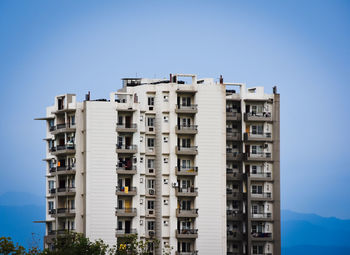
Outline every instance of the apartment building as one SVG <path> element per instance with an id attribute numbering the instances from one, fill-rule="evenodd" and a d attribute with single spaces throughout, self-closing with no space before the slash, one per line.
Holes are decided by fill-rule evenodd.
<path id="1" fill-rule="evenodd" d="M 46 108 L 46 116 L 38 119 L 46 121 L 46 173 L 47 197 L 45 246 L 49 247 L 54 237 L 68 230 L 83 233 L 92 240 L 101 238 L 112 246 L 118 239 L 134 233 L 142 240 L 160 240 L 159 248 L 149 245 L 150 254 L 161 254 L 163 248 L 172 247 L 172 254 L 183 255 L 198 254 L 280 254 L 279 171 L 279 95 L 274 88 L 274 94 L 265 94 L 262 87 L 247 89 L 244 84 L 224 83 L 222 77 L 218 83 L 211 78 L 198 79 L 196 75 L 175 74 L 165 79 L 125 78 L 121 89 L 111 93 L 109 99 L 91 100 L 89 93 L 83 102 L 78 102 L 74 94 L 56 95 L 54 105 Z"/>

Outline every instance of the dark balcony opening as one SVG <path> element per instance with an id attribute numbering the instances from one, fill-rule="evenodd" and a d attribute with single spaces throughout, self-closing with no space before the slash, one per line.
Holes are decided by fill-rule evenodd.
<path id="1" fill-rule="evenodd" d="M 58 110 L 60 110 L 64 109 L 64 97 L 60 98 L 57 99 L 58 106 Z"/>

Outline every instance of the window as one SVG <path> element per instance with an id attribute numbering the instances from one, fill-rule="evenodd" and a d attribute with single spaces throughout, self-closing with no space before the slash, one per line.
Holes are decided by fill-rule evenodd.
<path id="1" fill-rule="evenodd" d="M 140 163 L 143 163 L 143 157 L 140 157 Z"/>
<path id="2" fill-rule="evenodd" d="M 153 200 L 148 200 L 147 203 L 147 209 L 149 210 L 153 210 L 155 207 L 155 201 Z"/>
<path id="3" fill-rule="evenodd" d="M 148 104 L 149 106 L 153 106 L 154 104 L 154 97 L 148 97 Z"/>
<path id="4" fill-rule="evenodd" d="M 168 200 L 166 199 L 162 202 L 164 202 L 164 205 L 168 205 Z"/>
<path id="5" fill-rule="evenodd" d="M 148 221 L 147 224 L 147 229 L 150 230 L 155 230 L 155 222 L 153 221 Z"/>
<path id="6" fill-rule="evenodd" d="M 163 158 L 163 162 L 166 163 L 168 163 L 168 158 Z"/>
<path id="7" fill-rule="evenodd" d="M 71 125 L 75 125 L 75 115 L 71 115 L 73 116 L 70 116 L 70 121 Z"/>
<path id="8" fill-rule="evenodd" d="M 185 127 L 189 127 L 191 124 L 191 119 L 189 118 L 183 118 L 182 121 L 182 125 Z"/>
<path id="9" fill-rule="evenodd" d="M 48 121 L 49 125 L 49 127 L 53 127 L 54 125 L 54 120 L 52 119 Z"/>
<path id="10" fill-rule="evenodd" d="M 263 186 L 259 185 L 252 185 L 252 193 L 255 194 L 262 194 L 263 192 L 262 193 L 263 189 Z"/>
<path id="11" fill-rule="evenodd" d="M 191 252 L 191 243 L 189 242 L 182 242 L 181 245 L 181 251 L 184 252 Z"/>
<path id="12" fill-rule="evenodd" d="M 168 123 L 169 117 L 170 116 L 165 115 L 163 118 L 165 123 Z"/>
<path id="13" fill-rule="evenodd" d="M 191 98 L 189 97 L 182 97 L 182 106 L 191 106 Z"/>
<path id="14" fill-rule="evenodd" d="M 252 174 L 257 174 L 257 166 L 256 165 L 252 165 Z"/>
<path id="15" fill-rule="evenodd" d="M 147 162 L 147 167 L 150 168 L 154 168 L 155 162 L 155 160 L 153 159 L 148 159 Z"/>
<path id="16" fill-rule="evenodd" d="M 252 134 L 261 134 L 259 135 L 263 134 L 263 125 L 253 125 L 252 128 Z"/>
<path id="17" fill-rule="evenodd" d="M 54 202 L 53 201 L 49 201 L 48 204 L 48 208 L 49 210 L 53 210 L 54 208 Z"/>
<path id="18" fill-rule="evenodd" d="M 148 117 L 147 121 L 147 125 L 150 127 L 153 127 L 154 126 L 154 122 L 155 118 L 153 117 Z"/>
<path id="19" fill-rule="evenodd" d="M 261 245 L 253 245 L 253 254 L 263 254 L 263 246 Z"/>
<path id="20" fill-rule="evenodd" d="M 154 147 L 154 145 L 155 139 L 153 138 L 147 138 L 147 146 L 150 147 Z"/>
<path id="21" fill-rule="evenodd" d="M 191 208 L 191 201 L 189 200 L 182 200 L 181 203 L 181 209 L 184 210 L 190 210 Z"/>
<path id="22" fill-rule="evenodd" d="M 258 206 L 257 205 L 253 205 L 252 208 L 252 212 L 253 214 L 257 214 L 258 212 Z"/>
<path id="23" fill-rule="evenodd" d="M 164 95 L 163 97 L 163 101 L 165 102 L 169 102 L 168 101 L 169 96 L 168 95 Z"/>
<path id="24" fill-rule="evenodd" d="M 189 148 L 191 145 L 191 139 L 182 139 L 182 147 L 184 147 Z"/>
<path id="25" fill-rule="evenodd" d="M 164 222 L 164 226 L 168 226 L 169 222 L 168 220 L 164 220 L 163 224 Z"/>
<path id="26" fill-rule="evenodd" d="M 181 162 L 181 167 L 184 168 L 190 168 L 190 160 L 186 160 L 188 159 L 184 160 L 184 158 Z"/>
<path id="27" fill-rule="evenodd" d="M 122 221 L 118 221 L 118 230 L 122 230 L 123 228 L 123 222 Z"/>
<path id="28" fill-rule="evenodd" d="M 168 141 L 168 137 L 163 137 L 164 144 L 165 143 L 169 142 Z"/>
<path id="29" fill-rule="evenodd" d="M 75 209 L 75 200 L 73 199 L 71 200 L 70 201 L 70 209 Z"/>
<path id="30" fill-rule="evenodd" d="M 154 189 L 155 187 L 155 180 L 153 179 L 148 179 L 147 182 L 147 187 L 150 189 Z"/>
<path id="31" fill-rule="evenodd" d="M 54 189 L 54 181 L 50 180 L 48 183 L 49 189 Z"/>
<path id="32" fill-rule="evenodd" d="M 164 179 L 163 182 L 164 184 L 168 184 L 168 179 Z"/>

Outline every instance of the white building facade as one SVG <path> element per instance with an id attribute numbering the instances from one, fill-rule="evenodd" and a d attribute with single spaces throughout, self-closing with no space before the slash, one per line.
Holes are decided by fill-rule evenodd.
<path id="1" fill-rule="evenodd" d="M 123 88 L 110 94 L 109 99 L 91 100 L 88 94 L 84 102 L 77 102 L 75 94 L 56 95 L 54 105 L 47 108 L 46 116 L 38 119 L 47 121 L 47 131 L 45 139 L 47 146 L 46 158 L 47 200 L 45 245 L 49 246 L 55 236 L 68 231 L 82 232 L 92 240 L 101 239 L 113 246 L 118 239 L 137 232 L 139 239 L 159 240 L 159 248 L 149 247 L 151 254 L 161 254 L 163 248 L 172 247 L 171 254 L 280 254 L 279 183 L 279 94 L 265 94 L 262 87 L 247 89 L 244 84 L 225 84 L 221 78 L 219 83 L 210 78 L 198 79 L 196 75 L 174 74 L 168 79 L 155 79 L 133 78 L 123 79 Z M 240 91 L 228 89 L 235 85 Z M 183 77 L 191 80 L 187 83 L 182 81 Z"/>

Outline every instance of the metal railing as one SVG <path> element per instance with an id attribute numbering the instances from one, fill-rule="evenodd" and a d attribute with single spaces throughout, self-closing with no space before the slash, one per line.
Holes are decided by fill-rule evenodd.
<path id="1" fill-rule="evenodd" d="M 192 234 L 196 234 L 198 233 L 198 229 L 177 229 L 177 233 L 180 234 L 186 234 L 190 235 Z"/>
<path id="2" fill-rule="evenodd" d="M 128 123 L 117 123 L 117 128 L 122 128 L 126 129 L 128 128 L 132 129 L 130 128 L 134 129 L 137 128 L 137 124 L 135 123 L 130 123 L 132 124 Z"/>
<path id="3" fill-rule="evenodd" d="M 137 191 L 137 188 L 136 187 L 124 186 L 116 186 L 116 191 L 121 192 L 125 192 L 126 189 L 124 188 L 128 187 L 128 192 L 135 191 Z"/>
<path id="4" fill-rule="evenodd" d="M 250 153 L 246 153 L 247 157 L 254 158 L 270 158 L 272 157 L 272 153 L 270 152 L 259 152 L 255 153 L 249 152 Z"/>
<path id="5" fill-rule="evenodd" d="M 135 229 L 116 229 L 116 234 L 122 235 L 127 234 L 136 234 L 137 232 L 137 230 Z"/>
<path id="6" fill-rule="evenodd" d="M 56 192 L 58 193 L 59 192 L 75 192 L 75 187 L 63 187 L 61 188 L 56 188 Z"/>
<path id="7" fill-rule="evenodd" d="M 198 209 L 185 209 L 177 208 L 177 212 L 180 214 L 181 213 L 186 213 L 186 214 L 190 213 L 194 214 L 198 214 Z"/>
<path id="8" fill-rule="evenodd" d="M 250 137 L 255 138 L 253 137 L 260 138 L 270 138 L 272 137 L 272 133 L 268 132 L 260 133 L 255 133 L 252 132 L 248 133 L 244 133 L 248 135 L 248 137 Z"/>
<path id="9" fill-rule="evenodd" d="M 116 167 L 116 170 L 124 170 L 128 171 L 137 170 L 137 166 L 136 165 L 126 166 L 125 164 L 119 163 L 118 164 Z"/>
<path id="10" fill-rule="evenodd" d="M 191 110 L 197 110 L 197 104 L 189 104 L 191 105 L 185 104 L 177 104 L 176 107 L 176 109 Z"/>
<path id="11" fill-rule="evenodd" d="M 259 238 L 270 238 L 272 237 L 272 233 L 256 232 L 252 232 L 252 237 Z"/>
<path id="12" fill-rule="evenodd" d="M 263 118 L 270 117 L 272 116 L 271 112 L 263 112 L 259 113 L 255 112 L 248 112 L 247 115 L 249 117 L 259 117 Z"/>
<path id="13" fill-rule="evenodd" d="M 188 146 L 190 147 L 177 146 L 178 151 L 197 151 L 198 146 Z"/>
<path id="14" fill-rule="evenodd" d="M 127 150 L 135 150 L 137 149 L 137 145 L 130 145 L 120 144 L 116 144 L 116 148 L 118 149 Z"/>
<path id="15" fill-rule="evenodd" d="M 188 172 L 186 173 L 194 172 L 198 172 L 198 167 L 191 166 L 187 167 L 178 166 L 177 169 L 178 172 Z"/>
<path id="16" fill-rule="evenodd" d="M 271 178 L 272 174 L 271 172 L 258 172 L 254 173 L 250 173 L 251 178 L 252 177 L 261 178 Z"/>
<path id="17" fill-rule="evenodd" d="M 75 145 L 72 143 L 71 145 L 70 143 L 65 145 L 61 145 L 55 146 L 50 148 L 50 152 L 54 152 L 56 151 L 70 149 L 74 150 L 75 149 Z"/>
<path id="18" fill-rule="evenodd" d="M 252 191 L 251 195 L 252 197 L 257 198 L 272 198 L 272 193 L 270 192 L 254 193 Z"/>
<path id="19" fill-rule="evenodd" d="M 177 188 L 178 192 L 185 193 L 193 193 L 198 192 L 198 188 L 192 187 L 185 187 L 187 188 L 183 187 L 179 187 Z"/>
<path id="20" fill-rule="evenodd" d="M 198 125 L 177 125 L 178 130 L 194 130 L 196 131 L 198 127 Z"/>
<path id="21" fill-rule="evenodd" d="M 137 209 L 135 208 L 116 208 L 116 212 L 119 213 L 125 213 L 123 214 L 130 213 L 137 213 Z"/>
<path id="22" fill-rule="evenodd" d="M 259 212 L 253 212 L 252 210 L 251 215 L 251 217 L 254 218 L 262 218 L 266 219 L 264 218 L 268 219 L 272 217 L 272 214 L 271 213 Z"/>

